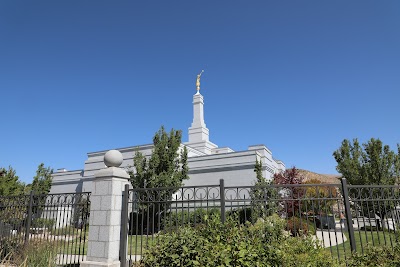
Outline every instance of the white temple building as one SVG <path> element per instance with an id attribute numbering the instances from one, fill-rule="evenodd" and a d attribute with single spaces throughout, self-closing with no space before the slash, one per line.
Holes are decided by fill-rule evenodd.
<path id="1" fill-rule="evenodd" d="M 226 186 L 249 186 L 255 183 L 256 175 L 254 171 L 254 167 L 257 159 L 262 162 L 263 170 L 263 175 L 268 179 L 272 177 L 274 173 L 286 170 L 283 162 L 272 157 L 272 152 L 264 145 L 250 145 L 246 151 L 235 151 L 228 147 L 219 147 L 209 140 L 209 130 L 206 126 L 204 119 L 204 99 L 200 92 L 200 74 L 197 79 L 197 92 L 193 97 L 193 121 L 189 129 L 188 138 L 188 142 L 181 144 L 181 148 L 187 146 L 188 155 L 189 179 L 184 181 L 184 186 L 215 185 L 219 184 L 219 179 L 224 179 Z M 64 169 L 59 169 L 53 175 L 53 181 L 50 193 L 91 192 L 92 181 L 96 172 L 101 169 L 105 168 L 103 160 L 104 155 L 108 150 L 89 152 L 88 157 L 84 164 L 84 169 L 80 170 L 68 171 Z M 135 153 L 138 149 L 144 155 L 149 156 L 152 152 L 153 144 L 148 144 L 117 149 L 123 154 L 123 161 L 121 167 L 132 166 Z"/>

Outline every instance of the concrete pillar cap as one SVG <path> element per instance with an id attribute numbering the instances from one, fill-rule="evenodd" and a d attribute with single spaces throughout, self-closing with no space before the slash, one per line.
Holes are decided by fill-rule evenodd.
<path id="1" fill-rule="evenodd" d="M 122 164 L 123 160 L 123 158 L 122 153 L 117 150 L 109 150 L 104 156 L 104 162 L 107 167 L 118 167 Z"/>

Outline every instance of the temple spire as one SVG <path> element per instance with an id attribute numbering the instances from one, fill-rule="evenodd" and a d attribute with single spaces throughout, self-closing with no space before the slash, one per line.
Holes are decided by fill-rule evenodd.
<path id="1" fill-rule="evenodd" d="M 209 131 L 205 124 L 204 117 L 204 101 L 203 97 L 200 93 L 200 79 L 202 74 L 204 71 L 203 69 L 197 76 L 196 85 L 197 93 L 193 97 L 193 121 L 189 130 L 188 140 L 187 145 L 197 149 L 198 150 L 207 154 L 211 154 L 213 149 L 219 147 L 209 141 Z"/>

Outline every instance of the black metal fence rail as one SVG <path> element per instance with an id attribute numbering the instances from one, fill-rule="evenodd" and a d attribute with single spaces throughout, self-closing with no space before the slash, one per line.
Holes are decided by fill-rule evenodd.
<path id="1" fill-rule="evenodd" d="M 128 212 L 127 221 L 122 223 L 124 225 L 128 224 L 128 243 L 120 245 L 122 248 L 127 247 L 129 262 L 138 261 L 144 250 L 151 242 L 155 242 L 157 234 L 160 230 L 171 231 L 185 224 L 191 224 L 194 226 L 203 222 L 203 215 L 207 213 L 216 212 L 220 213 L 220 192 L 219 185 L 205 185 L 204 186 L 173 188 L 161 188 L 129 190 L 127 186 L 124 194 L 129 196 L 124 204 Z M 195 216 L 192 220 L 189 216 Z"/>
<path id="2" fill-rule="evenodd" d="M 56 256 L 56 263 L 60 265 L 69 265 L 78 264 L 86 253 L 87 247 L 87 237 L 90 208 L 90 193 L 51 194 L 45 195 L 36 195 L 32 191 L 30 195 L 4 197 L 0 195 L 0 259 L 7 257 L 15 257 L 19 255 L 22 249 L 26 250 L 27 246 L 30 245 L 37 247 L 42 246 L 47 246 Z"/>
<path id="3" fill-rule="evenodd" d="M 271 216 L 275 214 L 286 221 L 286 231 L 292 235 L 312 235 L 335 258 L 344 262 L 350 255 L 353 250 L 362 253 L 367 245 L 395 247 L 396 241 L 396 234 L 400 221 L 399 186 L 349 186 L 344 178 L 340 184 L 269 185 L 264 187 L 250 186 L 225 186 L 222 179 L 219 185 L 208 185 L 192 187 L 169 188 L 133 189 L 125 191 L 128 196 L 123 204 L 128 212 L 124 223 L 128 224 L 128 236 L 127 240 L 128 261 L 132 263 L 139 260 L 145 249 L 153 242 L 157 242 L 157 235 L 166 231 L 173 231 L 182 226 L 194 226 L 204 223 L 205 215 L 209 216 L 216 214 L 223 223 L 228 217 L 235 218 L 240 226 L 247 221 L 253 223 L 265 216 Z M 122 242 L 126 241 L 123 237 Z"/>
<path id="4" fill-rule="evenodd" d="M 357 186 L 349 185 L 348 188 L 349 201 L 352 208 L 351 210 L 353 222 L 354 238 L 355 246 L 354 250 L 363 253 L 367 244 L 374 246 L 380 246 L 385 245 L 393 248 L 397 241 L 397 233 L 399 229 L 400 221 L 400 186 L 394 186 L 381 185 L 375 186 Z"/>

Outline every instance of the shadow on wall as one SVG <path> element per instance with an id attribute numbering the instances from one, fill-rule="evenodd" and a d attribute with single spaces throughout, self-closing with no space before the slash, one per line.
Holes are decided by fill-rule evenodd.
<path id="1" fill-rule="evenodd" d="M 80 179 L 76 187 L 75 191 L 76 193 L 80 193 L 84 191 L 82 191 L 83 189 L 83 179 Z"/>

